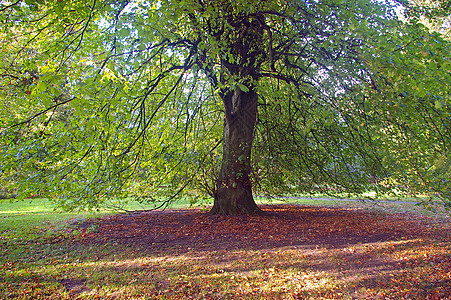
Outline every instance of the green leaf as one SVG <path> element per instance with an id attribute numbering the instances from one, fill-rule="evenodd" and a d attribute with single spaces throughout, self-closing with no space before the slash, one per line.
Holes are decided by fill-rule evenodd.
<path id="1" fill-rule="evenodd" d="M 121 28 L 118 32 L 118 36 L 122 37 L 126 37 L 130 36 L 130 29 L 126 28 Z"/>
<path id="2" fill-rule="evenodd" d="M 245 93 L 249 92 L 249 88 L 244 85 L 240 83 L 237 83 L 237 84 L 241 91 L 245 92 Z"/>
<path id="3" fill-rule="evenodd" d="M 36 88 L 38 92 L 42 92 L 46 90 L 47 86 L 45 82 L 43 81 L 39 81 L 36 87 Z"/>

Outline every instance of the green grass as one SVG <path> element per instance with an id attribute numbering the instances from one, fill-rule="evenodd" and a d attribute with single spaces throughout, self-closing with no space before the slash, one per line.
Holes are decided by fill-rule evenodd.
<path id="1" fill-rule="evenodd" d="M 156 206 L 151 203 L 147 204 L 139 203 L 135 201 L 128 201 L 124 202 L 112 201 L 107 202 L 97 211 L 66 212 L 56 209 L 54 203 L 47 199 L 36 198 L 18 202 L 11 202 L 8 200 L 0 200 L 0 234 L 3 239 L 22 239 L 27 240 L 37 238 L 49 237 L 65 228 L 71 224 L 91 218 L 99 217 L 104 215 L 127 211 L 146 210 L 152 209 Z M 278 204 L 293 203 L 301 205 L 353 207 L 395 212 L 418 212 L 424 215 L 433 215 L 448 214 L 438 207 L 434 212 L 423 207 L 414 205 L 414 199 L 409 199 L 413 204 L 397 203 L 388 203 L 369 201 L 346 201 L 338 199 L 330 200 L 320 200 L 325 196 L 319 195 L 312 198 L 305 196 L 306 199 L 289 199 L 279 198 L 269 199 L 260 197 L 256 197 L 256 201 L 259 205 L 264 204 Z M 178 209 L 191 207 L 190 201 L 183 198 L 180 198 L 169 206 L 169 208 Z"/>
<path id="2" fill-rule="evenodd" d="M 62 229 L 70 223 L 83 220 L 99 215 L 98 213 L 86 212 L 71 213 L 55 210 L 53 203 L 46 199 L 34 199 L 18 202 L 11 202 L 7 200 L 0 201 L 0 233 L 2 238 L 30 240 L 37 238 L 41 238 L 51 236 Z"/>
<path id="3" fill-rule="evenodd" d="M 12 202 L 8 200 L 0 200 L 0 233 L 2 238 L 23 239 L 30 239 L 46 237 L 62 230 L 70 224 L 93 218 L 125 211 L 146 210 L 155 208 L 153 203 L 145 204 L 134 201 L 119 202 L 114 200 L 107 202 L 97 211 L 66 212 L 56 209 L 54 203 L 48 199 L 36 198 L 18 202 Z M 257 204 L 278 204 L 293 203 L 302 205 L 331 206 L 362 207 L 368 209 L 388 210 L 393 212 L 410 211 L 420 212 L 426 215 L 437 215 L 424 208 L 413 205 L 415 203 L 414 199 L 410 199 L 412 205 L 408 204 L 392 203 L 384 203 L 369 201 L 359 202 L 361 201 L 351 202 L 338 199 L 332 200 L 319 200 L 325 195 L 318 195 L 311 198 L 308 196 L 303 196 L 308 199 L 287 199 L 279 198 L 269 199 L 260 197 L 256 197 Z M 180 198 L 169 206 L 169 208 L 178 209 L 191 207 L 189 200 Z"/>

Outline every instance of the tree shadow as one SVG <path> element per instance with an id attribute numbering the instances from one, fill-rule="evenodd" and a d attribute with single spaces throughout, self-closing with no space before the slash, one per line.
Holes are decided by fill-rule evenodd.
<path id="1" fill-rule="evenodd" d="M 266 206 L 267 213 L 261 216 L 237 216 L 233 217 L 213 216 L 199 210 L 183 210 L 160 212 L 141 212 L 106 217 L 98 220 L 91 220 L 77 227 L 82 233 L 64 250 L 77 256 L 88 249 L 90 253 L 84 257 L 84 265 L 72 273 L 92 274 L 93 280 L 88 276 L 84 280 L 92 293 L 96 293 L 95 285 L 103 281 L 104 288 L 117 291 L 129 288 L 130 282 L 120 282 L 124 278 L 136 277 L 135 288 L 156 298 L 160 295 L 170 299 L 175 299 L 181 296 L 241 299 L 282 299 L 289 296 L 296 299 L 319 298 L 332 295 L 338 298 L 359 299 L 389 292 L 400 297 L 404 295 L 400 292 L 406 278 L 419 278 L 410 281 L 412 294 L 405 294 L 411 297 L 435 292 L 439 288 L 446 293 L 449 282 L 439 276 L 426 276 L 427 271 L 439 273 L 446 270 L 449 265 L 451 258 L 444 254 L 429 258 L 419 258 L 418 250 L 432 246 L 433 242 L 428 231 L 411 220 L 406 220 L 359 210 L 292 206 Z M 92 228 L 92 224 L 98 230 L 82 232 L 84 228 Z M 436 269 L 426 267 L 435 263 Z M 449 239 L 444 248 L 450 247 Z"/>

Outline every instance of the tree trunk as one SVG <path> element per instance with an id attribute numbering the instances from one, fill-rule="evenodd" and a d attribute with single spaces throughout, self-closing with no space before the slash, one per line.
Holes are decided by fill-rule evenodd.
<path id="1" fill-rule="evenodd" d="M 223 136 L 223 156 L 222 163 L 216 186 L 216 193 L 214 199 L 214 205 L 211 211 L 212 214 L 232 215 L 243 214 L 258 214 L 262 212 L 257 206 L 253 198 L 251 182 L 249 177 L 251 169 L 251 151 L 253 139 L 254 128 L 257 115 L 257 93 L 253 90 L 244 92 L 237 88 L 223 97 L 226 115 L 225 120 Z"/>

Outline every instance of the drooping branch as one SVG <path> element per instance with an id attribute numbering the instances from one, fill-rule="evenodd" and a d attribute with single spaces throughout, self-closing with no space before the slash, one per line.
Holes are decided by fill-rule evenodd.
<path id="1" fill-rule="evenodd" d="M 32 116 L 21 122 L 13 124 L 6 128 L 7 129 L 9 129 L 23 125 L 31 122 L 38 117 L 60 106 L 68 103 L 77 98 L 75 97 L 73 97 L 57 103 L 43 110 L 36 113 Z"/>
<path id="2" fill-rule="evenodd" d="M 80 48 L 82 44 L 86 31 L 90 24 L 92 19 L 93 19 L 94 12 L 97 0 L 93 0 L 93 2 L 87 19 L 81 31 L 73 40 L 68 43 L 66 47 L 62 50 L 60 56 L 61 54 L 62 59 L 60 65 L 60 67 L 64 65 Z M 70 55 L 67 56 L 65 60 L 64 58 L 63 60 L 64 54 L 69 48 L 78 38 L 78 43 L 74 49 L 72 49 Z"/>
<path id="3" fill-rule="evenodd" d="M 142 128 L 140 132 L 136 138 L 130 143 L 128 147 L 121 152 L 118 156 L 123 156 L 127 154 L 135 145 L 145 134 L 148 127 L 149 127 L 157 113 L 165 103 L 169 97 L 179 84 L 186 72 L 182 72 L 175 84 L 174 84 L 170 90 L 157 105 L 157 106 L 154 110 L 149 118 Z M 147 97 L 150 93 L 150 91 L 149 91 L 144 95 L 143 99 L 147 98 Z"/>

